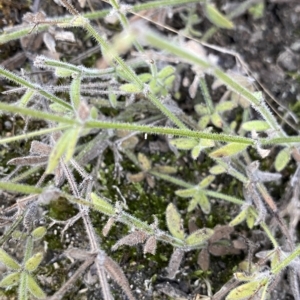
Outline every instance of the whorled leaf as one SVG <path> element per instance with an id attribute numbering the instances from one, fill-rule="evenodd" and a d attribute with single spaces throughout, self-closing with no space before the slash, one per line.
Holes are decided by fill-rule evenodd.
<path id="1" fill-rule="evenodd" d="M 238 154 L 240 152 L 246 149 L 248 146 L 247 144 L 235 143 L 230 143 L 210 153 L 210 157 L 215 158 L 219 158 L 226 157 Z"/>
<path id="2" fill-rule="evenodd" d="M 42 226 L 40 226 L 36 228 L 31 232 L 31 235 L 34 240 L 38 240 L 44 237 L 46 233 L 47 232 L 46 227 Z"/>
<path id="3" fill-rule="evenodd" d="M 226 168 L 220 165 L 216 165 L 212 167 L 209 170 L 209 172 L 213 175 L 217 175 L 222 174 L 226 172 Z"/>
<path id="4" fill-rule="evenodd" d="M 128 84 L 124 84 L 119 87 L 120 90 L 123 91 L 127 93 L 138 93 L 142 92 L 142 91 L 139 86 L 135 85 L 136 84 L 126 83 Z"/>
<path id="5" fill-rule="evenodd" d="M 253 281 L 249 282 L 238 287 L 234 289 L 227 295 L 226 300 L 240 300 L 245 299 L 248 297 L 250 297 L 256 294 L 259 290 L 260 289 L 266 285 L 267 281 L 267 279 L 260 279 L 262 280 Z"/>
<path id="6" fill-rule="evenodd" d="M 181 215 L 178 212 L 176 208 L 173 203 L 170 203 L 167 208 L 166 213 L 166 219 L 168 228 L 171 234 L 175 237 L 182 240 L 184 239 L 184 231 L 182 227 Z"/>
<path id="7" fill-rule="evenodd" d="M 147 156 L 142 153 L 138 153 L 138 154 L 137 158 L 141 167 L 143 171 L 148 171 L 150 170 L 152 166 L 151 162 L 147 157 Z"/>
<path id="8" fill-rule="evenodd" d="M 229 224 L 229 226 L 235 226 L 241 223 L 245 220 L 246 220 L 248 213 L 248 208 L 244 208 Z"/>
<path id="9" fill-rule="evenodd" d="M 115 208 L 108 202 L 102 198 L 101 198 L 94 193 L 91 193 L 91 197 L 94 208 L 104 213 L 105 214 L 109 215 L 113 215 L 115 212 Z"/>
<path id="10" fill-rule="evenodd" d="M 214 181 L 215 177 L 216 176 L 210 175 L 206 176 L 199 184 L 199 186 L 202 190 L 203 189 L 207 187 Z"/>
<path id="11" fill-rule="evenodd" d="M 195 139 L 183 138 L 178 138 L 170 141 L 170 143 L 178 149 L 183 150 L 189 150 L 196 146 L 199 142 L 199 141 Z"/>
<path id="12" fill-rule="evenodd" d="M 37 268 L 43 259 L 43 254 L 42 252 L 38 252 L 28 259 L 25 263 L 25 270 L 29 271 L 27 272 L 32 272 L 37 269 Z"/>
<path id="13" fill-rule="evenodd" d="M 195 186 L 194 188 L 184 189 L 175 191 L 175 194 L 179 196 L 185 198 L 192 197 L 197 193 L 197 189 Z"/>
<path id="14" fill-rule="evenodd" d="M 1 262 L 9 268 L 15 270 L 19 270 L 21 268 L 19 264 L 4 250 L 1 247 L 0 249 L 0 262 Z"/>
<path id="15" fill-rule="evenodd" d="M 279 172 L 283 170 L 287 165 L 289 162 L 291 158 L 291 156 L 290 152 L 288 148 L 284 148 L 278 153 L 275 160 L 275 164 L 274 165 L 277 172 Z"/>
<path id="16" fill-rule="evenodd" d="M 203 192 L 199 191 L 198 192 L 194 197 L 197 201 L 197 202 L 201 208 L 204 214 L 209 214 L 211 210 L 211 204 L 208 198 Z"/>
<path id="17" fill-rule="evenodd" d="M 28 286 L 27 287 L 30 293 L 35 297 L 39 299 L 44 299 L 46 298 L 46 294 L 44 292 L 40 287 L 34 278 L 34 277 L 29 274 L 27 274 L 27 282 Z"/>
<path id="18" fill-rule="evenodd" d="M 9 274 L 2 279 L 0 283 L 0 287 L 11 287 L 17 284 L 19 284 L 18 283 L 20 279 L 20 272 L 14 272 Z"/>
<path id="19" fill-rule="evenodd" d="M 258 132 L 260 131 L 264 131 L 270 128 L 269 124 L 265 121 L 257 120 L 252 120 L 254 121 L 249 121 L 242 124 L 242 129 L 247 130 L 245 131 L 250 131 L 254 130 Z"/>

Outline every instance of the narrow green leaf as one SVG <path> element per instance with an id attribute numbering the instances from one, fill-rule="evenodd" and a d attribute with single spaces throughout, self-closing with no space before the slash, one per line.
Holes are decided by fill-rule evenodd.
<path id="1" fill-rule="evenodd" d="M 174 193 L 177 195 L 184 198 L 191 197 L 192 197 L 197 193 L 197 189 L 195 186 L 194 188 L 186 189 L 178 190 Z"/>
<path id="2" fill-rule="evenodd" d="M 199 141 L 195 139 L 183 138 L 177 138 L 179 139 L 174 139 L 169 142 L 178 149 L 185 150 L 189 150 L 196 146 L 199 142 Z"/>
<path id="3" fill-rule="evenodd" d="M 248 214 L 247 209 L 243 209 L 229 224 L 229 226 L 233 226 L 232 227 L 237 225 L 241 223 L 246 219 L 247 215 Z"/>
<path id="4" fill-rule="evenodd" d="M 77 111 L 80 103 L 80 99 L 81 95 L 80 96 L 81 82 L 81 77 L 79 73 L 73 73 L 72 76 L 73 78 L 70 87 L 70 97 L 72 105 L 74 109 L 74 111 Z"/>
<path id="5" fill-rule="evenodd" d="M 4 250 L 1 247 L 0 249 L 0 262 L 1 262 L 9 268 L 15 270 L 19 270 L 20 268 L 19 264 Z"/>
<path id="6" fill-rule="evenodd" d="M 247 130 L 245 131 L 250 131 L 254 130 L 259 132 L 260 131 L 264 131 L 270 128 L 269 124 L 267 122 L 259 120 L 255 120 L 253 121 L 249 121 L 242 124 L 242 129 Z"/>
<path id="7" fill-rule="evenodd" d="M 65 162 L 67 162 L 72 158 L 75 151 L 76 146 L 78 138 L 79 138 L 81 131 L 81 127 L 78 126 L 70 129 L 70 133 L 68 135 L 72 137 L 68 139 L 70 140 L 69 141 L 68 146 L 65 153 Z"/>
<path id="8" fill-rule="evenodd" d="M 165 67 L 161 70 L 159 72 L 157 76 L 158 76 L 158 78 L 162 79 L 166 78 L 175 73 L 175 68 L 172 66 L 169 65 Z"/>
<path id="9" fill-rule="evenodd" d="M 214 175 L 210 175 L 206 176 L 199 184 L 199 186 L 202 190 L 203 189 L 207 187 L 214 181 L 215 177 Z"/>
<path id="10" fill-rule="evenodd" d="M 248 145 L 239 143 L 230 143 L 210 153 L 210 157 L 215 158 L 220 158 L 234 155 L 244 150 L 248 147 Z"/>
<path id="11" fill-rule="evenodd" d="M 214 231 L 214 230 L 207 228 L 203 228 L 198 230 L 197 230 L 188 236 L 185 240 L 186 244 L 189 246 L 194 247 L 202 245 L 204 243 L 213 235 Z"/>
<path id="12" fill-rule="evenodd" d="M 211 209 L 211 205 L 209 200 L 208 198 L 203 192 L 199 191 L 198 192 L 194 197 L 198 200 L 197 201 L 202 210 L 205 214 L 209 214 Z"/>
<path id="13" fill-rule="evenodd" d="M 40 226 L 36 228 L 31 232 L 31 235 L 34 240 L 38 240 L 44 237 L 46 233 L 47 232 L 46 227 L 42 226 Z"/>
<path id="14" fill-rule="evenodd" d="M 48 164 L 46 171 L 48 174 L 54 171 L 63 155 L 68 148 L 70 143 L 71 143 L 73 136 L 74 129 L 72 128 L 65 131 L 56 143 L 50 154 Z"/>
<path id="15" fill-rule="evenodd" d="M 212 167 L 209 170 L 209 172 L 213 175 L 218 175 L 223 173 L 226 172 L 226 168 L 220 165 L 216 165 Z"/>
<path id="16" fill-rule="evenodd" d="M 182 240 L 184 239 L 184 232 L 182 226 L 181 217 L 176 208 L 174 205 L 175 204 L 170 203 L 167 208 L 166 213 L 166 219 L 168 228 L 171 234 L 175 237 Z"/>
<path id="17" fill-rule="evenodd" d="M 112 107 L 115 108 L 117 107 L 117 98 L 115 92 L 114 94 L 111 88 L 112 87 L 109 87 L 109 89 L 111 92 L 109 94 L 109 101 Z"/>
<path id="18" fill-rule="evenodd" d="M 71 77 L 73 72 L 75 71 L 64 68 L 61 68 L 57 67 L 56 69 L 55 67 L 55 76 L 60 77 Z"/>
<path id="19" fill-rule="evenodd" d="M 250 212 L 252 211 L 248 209 L 247 212 L 246 222 L 249 229 L 252 229 L 254 225 L 256 220 L 255 216 Z"/>
<path id="20" fill-rule="evenodd" d="M 147 156 L 142 153 L 138 153 L 138 154 L 137 158 L 141 167 L 143 171 L 148 171 L 150 170 L 152 166 L 151 162 L 147 157 Z"/>
<path id="21" fill-rule="evenodd" d="M 173 86 L 172 85 L 175 79 L 175 75 L 171 75 L 173 76 L 169 76 L 169 77 L 165 79 L 164 83 L 165 87 L 169 88 Z"/>
<path id="22" fill-rule="evenodd" d="M 210 121 L 210 116 L 208 115 L 206 115 L 202 117 L 198 122 L 198 127 L 201 129 L 205 129 Z"/>
<path id="23" fill-rule="evenodd" d="M 25 269 L 29 272 L 33 272 L 38 267 L 41 262 L 43 258 L 43 256 L 42 252 L 38 252 L 28 259 L 25 263 Z"/>
<path id="24" fill-rule="evenodd" d="M 35 93 L 35 91 L 30 89 L 27 89 L 25 93 L 23 95 L 18 103 L 18 105 L 23 106 L 21 107 L 26 107 L 29 101 L 31 100 Z"/>
<path id="25" fill-rule="evenodd" d="M 143 74 L 139 74 L 138 76 L 140 80 L 144 83 L 145 83 L 149 82 L 152 78 L 152 75 L 149 73 L 141 73 Z"/>
<path id="26" fill-rule="evenodd" d="M 2 279 L 0 283 L 0 287 L 11 287 L 17 284 L 18 284 L 18 282 L 20 278 L 20 272 L 16 272 L 12 273 L 6 276 Z"/>
<path id="27" fill-rule="evenodd" d="M 35 297 L 39 299 L 43 299 L 46 298 L 46 294 L 44 292 L 37 283 L 35 279 L 30 275 L 28 273 L 28 289 L 31 294 Z"/>
<path id="28" fill-rule="evenodd" d="M 195 146 L 191 151 L 191 155 L 194 160 L 196 160 L 200 154 L 201 152 L 205 147 L 201 146 L 201 144 L 199 144 Z"/>
<path id="29" fill-rule="evenodd" d="M 231 29 L 235 28 L 234 27 L 234 24 L 224 15 L 215 7 L 215 5 L 208 3 L 205 7 L 205 14 L 208 19 L 215 25 L 220 28 Z"/>
<path id="30" fill-rule="evenodd" d="M 277 155 L 275 161 L 275 168 L 277 172 L 279 172 L 283 170 L 287 165 L 289 162 L 291 158 L 291 156 L 290 152 L 288 148 L 283 148 Z"/>
<path id="31" fill-rule="evenodd" d="M 216 108 L 215 106 L 216 111 L 221 113 L 222 112 L 231 110 L 237 106 L 235 102 L 231 101 L 227 101 L 220 103 L 216 105 Z"/>
<path id="32" fill-rule="evenodd" d="M 119 87 L 121 91 L 123 91 L 127 93 L 140 93 L 142 90 L 138 86 L 134 84 L 128 83 L 129 84 L 124 84 Z"/>
<path id="33" fill-rule="evenodd" d="M 263 280 L 256 281 L 252 281 L 245 284 L 241 285 L 234 289 L 227 295 L 226 300 L 240 300 L 245 299 L 252 296 L 262 287 L 267 283 L 267 279 L 261 279 Z"/>
<path id="34" fill-rule="evenodd" d="M 187 210 L 189 212 L 193 211 L 197 206 L 198 205 L 198 201 L 197 198 L 193 197 L 189 202 L 189 204 Z"/>
<path id="35" fill-rule="evenodd" d="M 218 113 L 216 112 L 212 114 L 210 119 L 211 119 L 212 124 L 217 127 L 220 128 L 224 127 L 223 126 L 223 122 L 222 119 Z"/>
<path id="36" fill-rule="evenodd" d="M 208 107 L 202 104 L 196 104 L 194 108 L 197 114 L 199 114 L 201 116 L 209 114 L 209 110 Z"/>
<path id="37" fill-rule="evenodd" d="M 91 196 L 92 202 L 95 208 L 96 209 L 104 213 L 105 214 L 109 215 L 113 215 L 115 214 L 115 210 L 113 206 L 105 200 L 102 198 L 101 198 L 94 193 L 91 193 Z"/>

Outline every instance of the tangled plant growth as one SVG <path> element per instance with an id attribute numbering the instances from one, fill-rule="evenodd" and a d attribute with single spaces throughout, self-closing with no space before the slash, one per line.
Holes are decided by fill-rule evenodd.
<path id="1" fill-rule="evenodd" d="M 297 244 L 296 227 L 299 218 L 294 211 L 299 195 L 299 135 L 288 135 L 270 110 L 261 91 L 254 89 L 249 78 L 241 73 L 226 72 L 206 56 L 200 44 L 194 41 L 183 42 L 182 36 L 196 36 L 192 26 L 198 22 L 195 1 L 202 7 L 205 17 L 215 26 L 213 30 L 234 28 L 233 16 L 224 16 L 211 2 L 182 0 L 155 1 L 128 7 L 112 0 L 110 9 L 80 14 L 68 0 L 60 0 L 71 15 L 55 19 L 49 18 L 42 13 L 25 14 L 22 25 L 6 29 L 0 36 L 0 44 L 41 32 L 51 55 L 37 55 L 33 61 L 35 68 L 51 72 L 57 80 L 42 80 L 38 83 L 24 73 L 12 72 L 0 66 L 0 75 L 19 86 L 4 93 L 17 93 L 19 100 L 11 103 L 0 101 L 0 109 L 3 114 L 23 119 L 24 127 L 15 135 L 1 138 L 0 145 L 8 145 L 23 140 L 27 141 L 28 152 L 12 158 L 6 163 L 17 167 L 1 179 L 0 186 L 4 195 L 14 195 L 14 204 L 2 203 L 0 219 L 4 230 L 1 239 L 0 262 L 6 266 L 0 285 L 3 296 L 14 293 L 21 299 L 39 298 L 60 299 L 68 296 L 85 273 L 85 285 L 96 293 L 100 289 L 103 299 L 114 299 L 124 293 L 128 299 L 136 299 L 137 291 L 129 287 L 131 283 L 113 253 L 142 245 L 144 256 L 155 262 L 160 243 L 174 249 L 167 262 L 165 277 L 173 279 L 181 275 L 184 257 L 197 257 L 200 273 L 193 269 L 207 285 L 206 294 L 207 299 L 267 299 L 286 271 L 289 275 L 289 283 L 295 299 L 299 299 L 299 260 L 300 248 Z M 46 241 L 53 226 L 58 226 L 62 240 L 80 221 L 83 225 L 86 242 L 79 240 L 60 253 L 63 258 L 53 257 L 54 262 L 64 259 L 72 262 L 71 275 L 55 286 L 47 287 L 47 276 L 55 277 L 55 270 L 50 272 L 43 263 L 49 250 L 40 248 L 41 240 Z M 101 68 L 91 68 L 71 63 L 56 56 L 54 35 L 72 42 L 74 35 L 69 29 L 74 27 L 85 30 L 101 49 L 102 57 Z M 154 164 L 141 146 L 143 138 L 152 135 L 164 137 L 164 145 L 178 157 L 178 150 L 187 150 L 184 154 L 189 159 L 206 161 L 207 168 L 198 176 L 199 182 L 188 182 L 179 176 L 186 172 L 184 164 L 177 175 L 176 159 L 169 160 L 170 166 L 161 162 Z M 185 29 L 177 37 L 168 39 L 146 25 L 147 11 L 176 5 L 186 22 Z M 201 90 L 204 102 L 195 104 L 192 115 L 187 115 L 176 102 L 176 77 L 180 76 L 179 64 L 189 65 L 195 77 L 189 89 L 191 99 Z M 293 195 L 285 211 L 279 210 L 265 183 L 280 180 L 281 173 L 292 158 L 298 165 L 290 179 Z M 237 255 L 243 249 L 249 260 L 236 262 L 227 282 L 218 292 L 214 286 L 214 272 L 209 263 L 210 256 Z M 250 231 L 260 227 L 270 246 L 254 255 L 255 246 L 251 239 L 240 232 L 246 228 Z M 105 18 L 121 25 L 122 31 L 110 39 L 91 20 Z M 214 85 L 228 88 L 219 102 L 212 100 L 207 82 L 207 78 L 214 78 Z M 215 183 L 220 176 L 230 176 L 242 184 L 222 192 Z M 152 219 L 146 219 L 143 212 L 129 202 L 150 201 L 155 201 Z M 173 201 L 165 198 L 163 190 L 158 190 L 154 179 L 173 184 L 176 188 Z M 224 220 L 211 221 L 218 203 L 229 203 L 234 212 L 224 215 Z M 71 215 L 62 220 L 59 215 L 53 216 L 50 212 L 62 201 L 68 201 Z M 115 187 L 108 181 L 113 176 L 103 171 L 112 154 L 114 159 L 112 172 L 119 184 Z M 261 171 L 260 162 L 271 156 L 276 172 Z M 125 180 L 131 182 L 141 199 L 131 200 L 124 184 Z M 147 292 L 152 296 L 156 281 L 154 272 L 148 280 Z M 21 253 L 12 253 L 10 244 L 12 240 L 23 245 Z M 181 295 L 169 291 L 166 285 L 160 285 L 161 293 L 177 298 Z M 231 116 L 231 110 L 239 111 L 239 107 L 243 108 L 241 123 Z M 237 7 L 245 10 L 262 2 L 248 1 L 246 5 Z M 115 229 L 122 231 L 120 223 L 127 225 L 127 231 L 114 237 Z M 125 54 L 132 48 L 135 52 L 135 60 Z M 41 120 L 36 130 L 31 125 L 35 119 Z M 274 158 L 271 147 L 280 149 Z M 131 13 L 136 14 L 138 20 L 128 19 Z M 115 194 L 106 193 L 109 185 Z M 120 288 L 117 293 L 111 279 Z M 161 205 L 165 205 L 164 213 L 160 213 Z M 197 291 L 193 296 L 199 299 L 200 295 Z M 240 60 L 241 67 L 246 65 Z"/>

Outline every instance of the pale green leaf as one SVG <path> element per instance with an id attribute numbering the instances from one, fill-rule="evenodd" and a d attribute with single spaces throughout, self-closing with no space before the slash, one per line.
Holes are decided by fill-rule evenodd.
<path id="1" fill-rule="evenodd" d="M 158 78 L 162 79 L 166 78 L 175 73 L 175 68 L 172 66 L 169 65 L 165 67 L 161 70 L 159 72 L 157 76 L 158 76 Z"/>
<path id="2" fill-rule="evenodd" d="M 196 160 L 200 154 L 203 149 L 204 149 L 206 148 L 200 145 L 202 144 L 199 144 L 195 146 L 191 151 L 191 155 L 194 160 Z"/>
<path id="3" fill-rule="evenodd" d="M 18 283 L 20 279 L 20 272 L 13 272 L 15 273 L 11 273 L 3 278 L 0 283 L 0 287 L 11 287 L 17 284 L 19 284 Z"/>
<path id="4" fill-rule="evenodd" d="M 152 75 L 149 73 L 144 73 L 139 75 L 138 74 L 139 79 L 144 83 L 145 83 L 149 82 L 152 78 Z"/>
<path id="5" fill-rule="evenodd" d="M 226 172 L 226 168 L 220 165 L 216 165 L 212 167 L 209 170 L 209 172 L 213 175 L 218 175 L 223 173 Z"/>
<path id="6" fill-rule="evenodd" d="M 210 21 L 212 23 L 219 28 L 232 29 L 234 28 L 234 24 L 224 15 L 217 9 L 215 5 L 208 3 L 205 7 L 205 14 L 206 16 Z"/>
<path id="7" fill-rule="evenodd" d="M 198 122 L 198 127 L 201 129 L 205 129 L 210 121 L 210 116 L 208 115 L 206 115 L 202 117 Z"/>
<path id="8" fill-rule="evenodd" d="M 215 158 L 220 158 L 235 155 L 244 150 L 249 146 L 247 144 L 235 143 L 230 143 L 210 153 L 210 157 Z"/>
<path id="9" fill-rule="evenodd" d="M 153 168 L 153 170 L 154 170 L 161 173 L 166 174 L 173 174 L 177 173 L 177 169 L 176 167 L 168 166 L 166 166 L 158 165 Z"/>
<path id="10" fill-rule="evenodd" d="M 248 208 L 247 213 L 246 222 L 249 229 L 252 229 L 255 223 L 256 219 L 255 217 Z"/>
<path id="11" fill-rule="evenodd" d="M 60 77 L 71 77 L 74 72 L 73 70 L 68 70 L 70 69 L 56 67 L 55 70 L 55 76 Z"/>
<path id="12" fill-rule="evenodd" d="M 214 233 L 214 230 L 207 228 L 204 228 L 197 230 L 188 236 L 185 240 L 185 241 L 188 246 L 195 247 L 201 245 L 207 241 Z"/>
<path id="13" fill-rule="evenodd" d="M 275 161 L 275 168 L 277 172 L 279 172 L 283 170 L 287 165 L 289 162 L 291 158 L 290 152 L 288 148 L 283 148 L 277 155 Z"/>
<path id="14" fill-rule="evenodd" d="M 37 283 L 35 279 L 30 275 L 28 273 L 28 289 L 31 294 L 35 297 L 39 299 L 43 299 L 46 298 L 46 294 L 44 292 Z"/>
<path id="15" fill-rule="evenodd" d="M 171 75 L 173 76 L 169 76 L 169 77 L 165 79 L 164 83 L 165 87 L 169 87 L 168 88 L 172 87 L 172 85 L 175 79 L 175 75 Z"/>
<path id="16" fill-rule="evenodd" d="M 197 114 L 199 114 L 201 116 L 209 114 L 209 108 L 208 110 L 207 106 L 200 104 L 196 104 L 194 108 Z"/>
<path id="17" fill-rule="evenodd" d="M 222 128 L 223 124 L 222 117 L 221 119 L 220 115 L 216 112 L 212 114 L 210 119 L 211 119 L 212 124 L 217 127 L 220 128 Z"/>
<path id="18" fill-rule="evenodd" d="M 70 99 L 75 112 L 76 110 L 77 112 L 80 103 L 80 99 L 81 95 L 80 96 L 81 82 L 81 78 L 80 74 L 74 74 L 74 73 L 72 74 L 73 78 L 70 87 Z"/>
<path id="19" fill-rule="evenodd" d="M 197 201 L 203 212 L 203 213 L 208 214 L 209 214 L 211 209 L 211 205 L 209 200 L 208 198 L 203 192 L 199 191 L 198 192 L 198 193 L 193 197 L 197 199 Z"/>
<path id="20" fill-rule="evenodd" d="M 46 227 L 42 226 L 40 226 L 36 228 L 31 232 L 31 235 L 34 240 L 38 240 L 44 237 L 47 231 L 46 232 Z"/>
<path id="21" fill-rule="evenodd" d="M 259 132 L 260 131 L 264 131 L 270 128 L 269 124 L 267 122 L 259 120 L 255 120 L 253 121 L 249 121 L 242 124 L 242 129 L 247 130 L 245 131 L 250 131 L 254 130 Z"/>
<path id="22" fill-rule="evenodd" d="M 189 150 L 196 146 L 199 142 L 199 141 L 195 139 L 183 138 L 177 138 L 179 139 L 174 139 L 169 142 L 178 149 L 185 150 Z"/>
<path id="23" fill-rule="evenodd" d="M 91 193 L 91 197 L 92 201 L 93 204 L 95 209 L 100 211 L 104 213 L 105 214 L 109 215 L 113 215 L 115 212 L 115 210 L 113 206 L 108 202 L 105 199 L 101 198 L 94 193 Z"/>
<path id="24" fill-rule="evenodd" d="M 43 258 L 43 256 L 42 252 L 38 252 L 28 259 L 25 263 L 25 269 L 29 272 L 33 272 L 38 267 L 41 262 Z"/>
<path id="25" fill-rule="evenodd" d="M 182 226 L 181 217 L 174 204 L 170 203 L 167 208 L 166 213 L 166 219 L 168 228 L 171 234 L 175 237 L 182 240 L 184 239 L 184 232 Z"/>
<path id="26" fill-rule="evenodd" d="M 215 177 L 214 175 L 209 175 L 203 179 L 199 184 L 199 187 L 202 188 L 202 189 L 207 187 L 214 181 Z"/>
<path id="27" fill-rule="evenodd" d="M 248 209 L 246 208 L 247 209 L 243 209 L 229 224 L 229 226 L 233 226 L 232 227 L 237 225 L 243 222 L 246 218 L 248 213 Z"/>
<path id="28" fill-rule="evenodd" d="M 65 153 L 65 162 L 67 162 L 72 158 L 76 148 L 77 141 L 80 135 L 81 131 L 81 127 L 75 127 L 70 129 L 69 128 L 71 137 L 69 140 L 68 146 Z"/>
<path id="29" fill-rule="evenodd" d="M 189 212 L 193 211 L 197 206 L 198 205 L 198 201 L 197 198 L 193 197 L 189 202 L 189 204 L 187 210 Z"/>
<path id="30" fill-rule="evenodd" d="M 134 84 L 128 83 L 129 84 L 124 84 L 119 87 L 121 91 L 123 91 L 127 93 L 140 93 L 142 90 L 138 86 Z"/>
<path id="31" fill-rule="evenodd" d="M 142 153 L 138 153 L 138 157 L 137 158 L 139 162 L 139 164 L 143 171 L 148 171 L 150 170 L 152 166 L 151 162 L 147 157 L 147 156 Z"/>
<path id="32" fill-rule="evenodd" d="M 7 253 L 6 251 L 1 248 L 0 249 L 0 262 L 1 262 L 9 268 L 15 270 L 19 270 L 21 268 L 17 262 L 8 254 Z"/>
<path id="33" fill-rule="evenodd" d="M 189 197 L 193 197 L 197 192 L 197 188 L 189 188 L 191 189 L 187 189 L 177 190 L 175 193 L 175 194 L 181 197 L 185 198 Z"/>
<path id="34" fill-rule="evenodd" d="M 224 102 L 220 102 L 222 103 L 217 104 L 215 108 L 217 112 L 222 112 L 231 110 L 236 107 L 236 103 L 232 101 L 226 101 Z"/>
<path id="35" fill-rule="evenodd" d="M 72 135 L 74 130 L 70 129 L 64 132 L 56 143 L 51 152 L 49 158 L 48 165 L 46 171 L 47 174 L 53 172 L 59 163 L 60 160 L 69 146 L 69 144 L 73 137 Z"/>
<path id="36" fill-rule="evenodd" d="M 252 296 L 262 287 L 267 283 L 267 279 L 263 279 L 261 280 L 248 282 L 248 283 L 241 285 L 234 289 L 227 295 L 226 300 L 240 300 L 245 299 Z"/>

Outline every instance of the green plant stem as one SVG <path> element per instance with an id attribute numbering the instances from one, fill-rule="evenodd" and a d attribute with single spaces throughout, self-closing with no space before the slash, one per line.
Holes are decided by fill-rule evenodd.
<path id="1" fill-rule="evenodd" d="M 79 73 L 82 77 L 82 78 L 87 77 L 98 77 L 105 76 L 111 74 L 115 72 L 115 68 L 99 69 L 101 70 L 97 69 L 87 68 L 83 66 L 76 66 L 72 64 L 52 59 L 42 56 L 36 58 L 36 60 L 40 61 L 39 64 L 43 67 L 49 67 L 65 69 L 71 71 L 75 73 Z"/>
<path id="2" fill-rule="evenodd" d="M 106 40 L 102 37 L 100 35 L 96 29 L 90 24 L 88 20 L 80 16 L 77 16 L 78 20 L 78 25 L 86 29 L 87 32 L 92 35 L 99 44 L 100 45 L 105 56 L 108 55 L 109 59 L 115 61 L 122 69 L 125 73 L 130 79 L 131 83 L 135 84 L 138 88 L 146 94 L 147 98 L 151 100 L 151 101 L 164 115 L 181 129 L 185 129 L 187 128 L 171 111 L 167 109 L 157 97 L 151 92 L 147 90 L 147 86 L 140 80 L 131 67 L 130 67 L 124 62 L 122 58 L 117 55 L 113 50 L 112 46 L 108 44 Z M 71 23 L 69 26 L 73 26 Z"/>
<path id="3" fill-rule="evenodd" d="M 41 194 L 43 190 L 44 189 L 33 186 L 20 184 L 15 183 L 7 182 L 0 181 L 0 189 L 8 191 L 17 193 L 30 194 Z"/>
<path id="4" fill-rule="evenodd" d="M 53 102 L 57 103 L 70 110 L 72 109 L 72 106 L 63 100 L 56 96 L 50 93 L 45 90 L 40 86 L 37 84 L 30 83 L 29 81 L 7 70 L 2 67 L 0 67 L 0 76 L 2 76 L 9 80 L 10 80 L 18 84 L 36 92 Z"/>
<path id="5" fill-rule="evenodd" d="M 257 98 L 253 93 L 241 85 L 223 71 L 217 67 L 211 64 L 192 52 L 187 50 L 179 45 L 172 43 L 168 40 L 163 37 L 153 33 L 148 29 L 143 31 L 143 33 L 136 29 L 138 34 L 144 38 L 148 43 L 157 48 L 162 49 L 182 58 L 187 61 L 191 63 L 196 64 L 205 70 L 204 71 L 215 76 L 223 82 L 227 86 L 232 90 L 239 94 L 248 100 L 260 114 L 261 114 L 271 127 L 279 136 L 284 137 L 285 135 L 282 129 L 262 99 Z"/>
<path id="6" fill-rule="evenodd" d="M 64 130 L 69 128 L 70 126 L 63 125 L 63 126 L 54 127 L 50 128 L 43 129 L 36 131 L 16 136 L 0 139 L 0 144 L 5 144 L 20 140 L 25 139 L 31 138 L 37 136 L 45 135 L 54 132 Z"/>
<path id="7" fill-rule="evenodd" d="M 300 244 L 293 252 L 284 259 L 277 265 L 271 270 L 274 275 L 275 273 L 275 275 L 279 273 L 286 267 L 296 258 L 300 255 Z"/>

